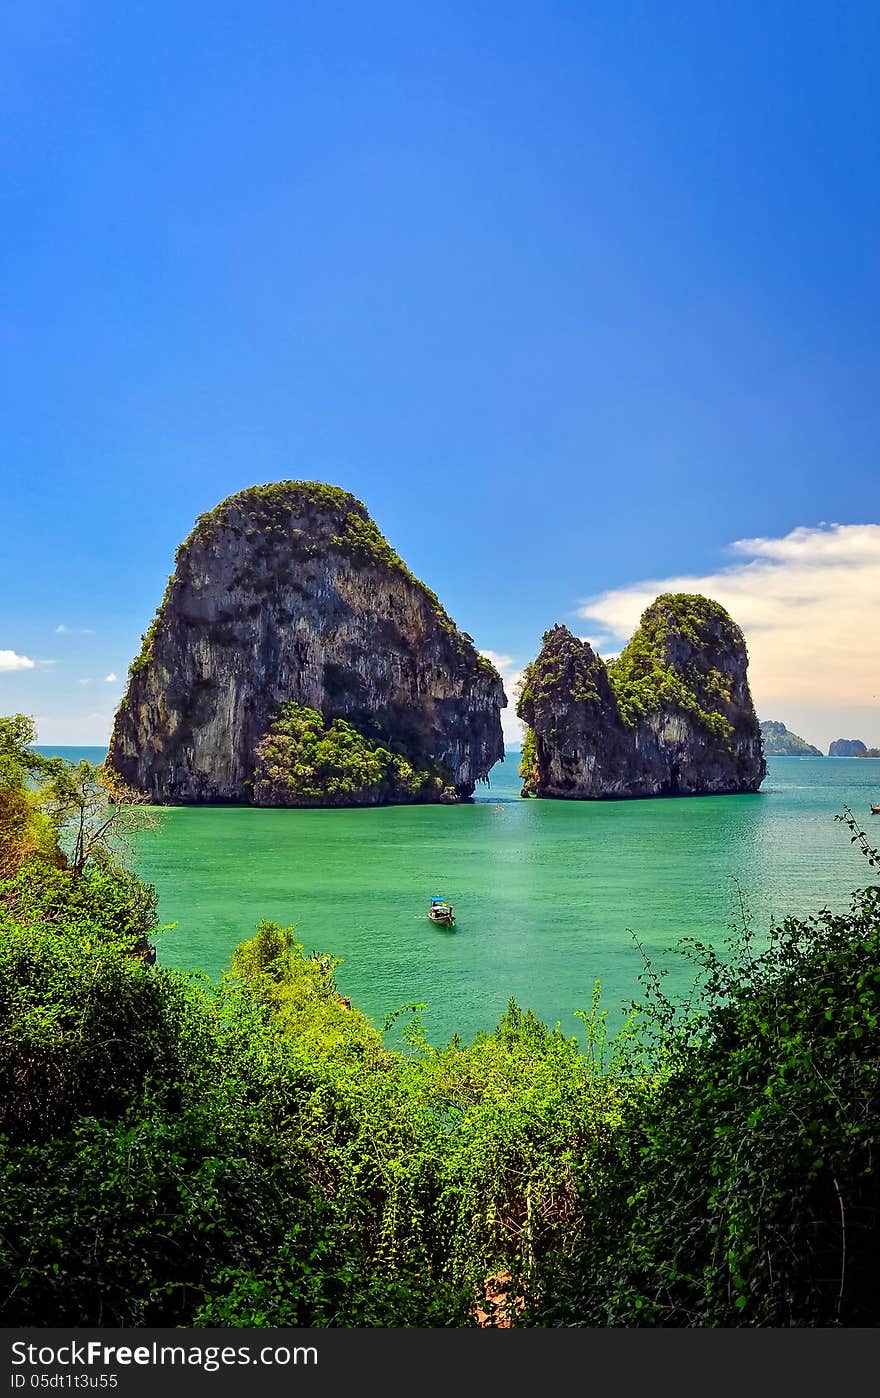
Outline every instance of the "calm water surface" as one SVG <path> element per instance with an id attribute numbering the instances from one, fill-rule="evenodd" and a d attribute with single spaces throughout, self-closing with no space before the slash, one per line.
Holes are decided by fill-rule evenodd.
<path id="1" fill-rule="evenodd" d="M 690 981 L 689 968 L 665 950 L 685 935 L 720 941 L 737 911 L 736 880 L 745 892 L 760 934 L 778 917 L 845 905 L 852 888 L 870 881 L 870 872 L 833 816 L 849 803 L 871 830 L 870 804 L 880 802 L 880 760 L 772 758 L 762 792 L 751 796 L 597 803 L 520 801 L 516 754 L 511 754 L 473 805 L 355 810 L 262 810 L 246 808 L 176 808 L 159 811 L 159 828 L 138 838 L 137 871 L 159 889 L 161 921 L 178 924 L 158 941 L 162 962 L 219 976 L 234 948 L 262 917 L 297 926 L 297 938 L 308 949 L 328 950 L 345 959 L 338 976 L 341 990 L 376 1020 L 408 1001 L 426 1001 L 425 1026 L 435 1042 L 493 1025 L 511 997 L 574 1033 L 573 1011 L 588 1004 L 594 980 L 602 979 L 607 1007 L 614 1012 L 636 993 L 641 963 L 631 932 L 669 971 L 667 988 L 683 990 Z M 455 902 L 458 924 L 454 933 L 436 928 L 425 918 L 426 905 L 435 892 Z M 55 749 L 99 760 L 102 752 Z"/>

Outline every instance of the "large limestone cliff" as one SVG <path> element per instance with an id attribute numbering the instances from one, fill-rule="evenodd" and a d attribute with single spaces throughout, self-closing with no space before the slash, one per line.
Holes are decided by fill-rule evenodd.
<path id="1" fill-rule="evenodd" d="M 663 594 L 645 611 L 635 635 L 616 661 L 608 666 L 566 628 L 558 626 L 545 634 L 541 653 L 526 670 L 517 712 L 527 726 L 522 765 L 525 794 L 573 799 L 756 792 L 765 774 L 760 732 L 747 681 L 747 654 L 743 635 L 720 604 L 692 594 Z"/>
<path id="2" fill-rule="evenodd" d="M 164 600 L 146 635 L 115 721 L 109 761 L 126 782 L 157 803 L 175 804 L 252 801 L 274 805 L 375 804 L 391 800 L 435 800 L 468 797 L 504 752 L 499 711 L 506 703 L 499 675 L 388 545 L 360 502 L 343 490 L 306 482 L 286 482 L 242 491 L 202 517 L 179 550 Z"/>

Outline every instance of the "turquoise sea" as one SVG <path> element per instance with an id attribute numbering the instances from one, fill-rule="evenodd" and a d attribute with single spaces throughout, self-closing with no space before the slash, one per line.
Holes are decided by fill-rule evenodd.
<path id="1" fill-rule="evenodd" d="M 870 804 L 880 802 L 880 760 L 773 758 L 759 795 L 597 803 L 520 800 L 516 754 L 511 753 L 471 805 L 364 810 L 260 810 L 248 808 L 173 808 L 158 811 L 159 828 L 138 837 L 137 871 L 159 889 L 161 921 L 177 924 L 158 939 L 160 961 L 219 976 L 237 942 L 249 935 L 260 917 L 295 924 L 302 944 L 345 958 L 337 979 L 343 992 L 377 1021 L 406 1002 L 425 1002 L 424 1024 L 435 1043 L 493 1025 L 511 998 L 574 1033 L 573 1011 L 588 1005 L 594 980 L 601 979 L 612 1020 L 635 993 L 642 962 L 632 934 L 668 972 L 667 989 L 684 991 L 692 976 L 687 964 L 666 950 L 684 935 L 719 942 L 738 913 L 738 884 L 742 888 L 759 936 L 783 916 L 845 906 L 852 888 L 871 881 L 871 872 L 834 816 L 848 803 L 873 835 Z M 429 897 L 438 892 L 455 904 L 458 922 L 453 933 L 432 926 L 425 915 Z M 69 757 L 103 758 L 100 749 L 51 749 Z"/>

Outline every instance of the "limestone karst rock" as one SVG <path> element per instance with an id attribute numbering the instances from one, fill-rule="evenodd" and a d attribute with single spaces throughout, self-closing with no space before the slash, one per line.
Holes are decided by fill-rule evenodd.
<path id="1" fill-rule="evenodd" d="M 500 676 L 387 543 L 361 503 L 343 490 L 315 483 L 289 481 L 240 491 L 203 516 L 180 548 L 164 599 L 146 635 L 115 721 L 109 762 L 125 781 L 156 803 L 370 804 L 467 798 L 504 752 L 499 712 L 506 703 Z"/>
<path id="2" fill-rule="evenodd" d="M 517 710 L 527 727 L 523 750 L 524 794 L 573 799 L 756 792 L 766 772 L 759 728 L 747 681 L 747 652 L 742 633 L 721 605 L 695 594 L 663 594 L 644 612 L 640 625 L 621 655 L 608 666 L 564 626 L 545 633 L 541 653 L 526 671 Z"/>
<path id="3" fill-rule="evenodd" d="M 832 757 L 852 757 L 864 755 L 867 751 L 866 745 L 860 739 L 846 739 L 840 738 L 830 743 L 828 755 Z"/>

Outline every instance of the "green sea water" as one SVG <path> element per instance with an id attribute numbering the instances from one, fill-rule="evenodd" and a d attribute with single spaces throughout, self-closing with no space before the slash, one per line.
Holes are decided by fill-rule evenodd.
<path id="1" fill-rule="evenodd" d="M 424 1025 L 435 1043 L 492 1026 L 511 998 L 574 1033 L 573 1011 L 588 1006 L 594 981 L 600 978 L 612 1022 L 637 991 L 642 962 L 633 933 L 656 962 L 668 970 L 665 989 L 682 992 L 693 978 L 687 963 L 666 950 L 685 935 L 719 943 L 738 913 L 740 885 L 761 937 L 775 918 L 846 905 L 851 889 L 871 881 L 871 872 L 833 816 L 849 803 L 880 843 L 880 816 L 873 833 L 869 806 L 880 801 L 880 760 L 772 758 L 762 792 L 750 796 L 594 803 L 519 800 L 518 754 L 511 754 L 473 804 L 360 810 L 262 810 L 247 808 L 174 808 L 159 811 L 159 828 L 138 837 L 137 871 L 159 889 L 161 921 L 177 924 L 158 939 L 159 958 L 164 963 L 220 975 L 234 947 L 264 917 L 295 926 L 306 950 L 330 951 L 344 959 L 337 978 L 342 992 L 377 1021 L 406 1002 L 425 1002 Z M 458 926 L 451 932 L 432 926 L 425 913 L 433 893 L 455 903 Z M 67 756 L 103 757 L 101 750 L 57 750 Z"/>

